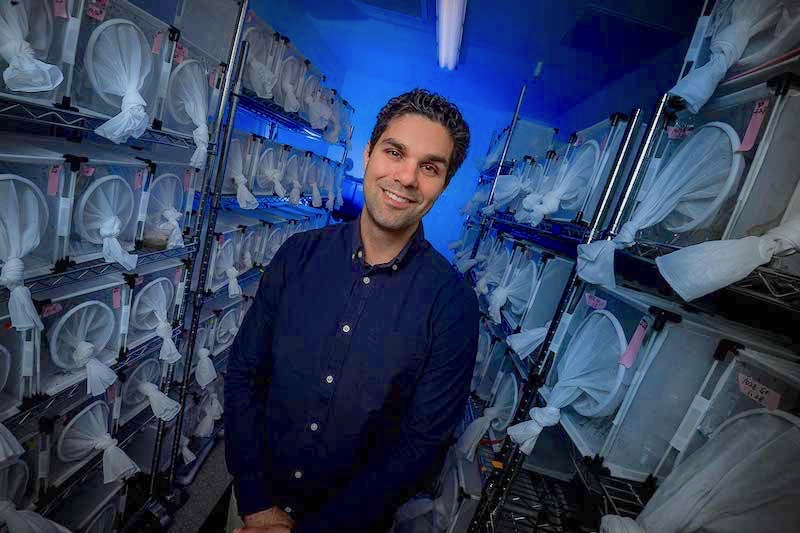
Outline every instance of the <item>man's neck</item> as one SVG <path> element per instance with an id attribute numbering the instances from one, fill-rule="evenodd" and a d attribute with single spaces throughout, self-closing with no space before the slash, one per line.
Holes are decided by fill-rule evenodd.
<path id="1" fill-rule="evenodd" d="M 394 231 L 386 230 L 378 226 L 365 208 L 360 216 L 360 233 L 365 255 L 365 261 L 371 265 L 380 265 L 389 262 L 398 255 L 413 236 L 420 223 L 404 230 Z"/>

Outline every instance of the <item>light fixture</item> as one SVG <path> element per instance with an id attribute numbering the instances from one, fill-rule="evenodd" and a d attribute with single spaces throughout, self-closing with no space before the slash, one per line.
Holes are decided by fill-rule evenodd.
<path id="1" fill-rule="evenodd" d="M 452 70 L 456 67 L 459 57 L 463 31 L 463 27 L 466 11 L 467 0 L 437 0 L 437 26 L 438 62 L 440 67 Z"/>

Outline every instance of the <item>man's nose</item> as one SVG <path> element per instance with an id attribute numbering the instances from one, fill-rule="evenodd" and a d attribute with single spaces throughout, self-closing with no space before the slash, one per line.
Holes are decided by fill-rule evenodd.
<path id="1" fill-rule="evenodd" d="M 405 187 L 412 188 L 416 188 L 417 186 L 418 174 L 418 166 L 415 161 L 405 160 L 401 166 L 394 175 L 395 180 Z"/>

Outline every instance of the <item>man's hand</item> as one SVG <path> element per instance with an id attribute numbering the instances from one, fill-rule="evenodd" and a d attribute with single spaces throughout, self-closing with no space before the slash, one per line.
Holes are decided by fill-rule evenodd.
<path id="1" fill-rule="evenodd" d="M 287 532 L 294 527 L 294 521 L 288 514 L 281 509 L 274 506 L 268 509 L 248 515 L 244 516 L 244 524 L 246 529 L 242 529 L 242 533 L 250 533 L 246 530 L 253 528 L 257 529 L 276 528 L 284 528 L 271 533 L 279 533 L 284 530 Z"/>

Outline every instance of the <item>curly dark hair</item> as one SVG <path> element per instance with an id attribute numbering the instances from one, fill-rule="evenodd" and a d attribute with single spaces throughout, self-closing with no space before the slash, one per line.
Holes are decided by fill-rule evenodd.
<path id="1" fill-rule="evenodd" d="M 377 121 L 370 138 L 370 153 L 392 120 L 406 114 L 418 114 L 442 125 L 447 129 L 454 143 L 454 147 L 449 161 L 445 184 L 449 184 L 452 177 L 465 160 L 470 141 L 470 130 L 459 109 L 452 103 L 440 95 L 424 89 L 418 88 L 390 99 L 378 114 Z"/>

